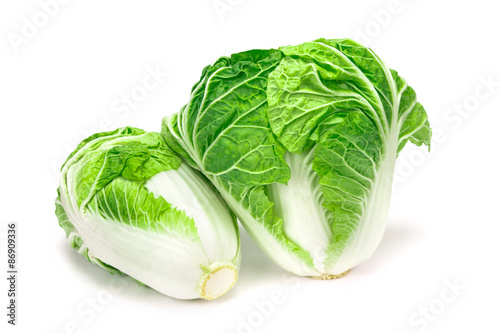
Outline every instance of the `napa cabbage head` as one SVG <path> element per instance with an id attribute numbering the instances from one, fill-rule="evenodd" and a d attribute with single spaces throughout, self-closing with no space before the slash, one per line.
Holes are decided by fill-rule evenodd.
<path id="1" fill-rule="evenodd" d="M 200 80 L 193 88 L 188 104 L 177 114 L 164 118 L 162 132 L 169 145 L 191 165 L 206 175 L 223 196 L 254 240 L 268 256 L 285 269 L 298 275 L 329 279 L 338 276 L 367 259 L 374 253 L 383 235 L 388 215 L 396 157 L 407 142 L 430 146 L 431 131 L 425 110 L 417 100 L 415 92 L 397 72 L 391 69 L 371 50 L 351 40 L 320 40 L 272 50 L 253 50 L 222 58 L 204 69 Z"/>
<path id="2" fill-rule="evenodd" d="M 62 167 L 56 207 L 56 214 L 71 246 L 90 261 L 113 273 L 123 273 L 164 294 L 181 299 L 192 299 L 196 298 L 215 299 L 230 289 L 236 281 L 240 258 L 239 251 L 239 236 L 235 219 L 220 196 L 209 182 L 197 171 L 191 168 L 169 149 L 159 134 L 125 126 L 114 131 L 96 134 L 81 142 Z"/>

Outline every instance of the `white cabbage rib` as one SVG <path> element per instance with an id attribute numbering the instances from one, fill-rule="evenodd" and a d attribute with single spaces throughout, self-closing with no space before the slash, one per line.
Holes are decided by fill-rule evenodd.
<path id="1" fill-rule="evenodd" d="M 117 269 L 139 281 L 164 294 L 181 299 L 192 299 L 201 297 L 197 292 L 200 279 L 204 273 L 200 265 L 209 266 L 209 262 L 201 246 L 196 246 L 191 242 L 164 234 L 154 233 L 112 221 L 106 220 L 91 213 L 83 214 L 72 209 L 72 205 L 68 204 L 67 200 L 63 195 L 62 203 L 79 236 L 83 241 L 88 250 L 89 259 L 96 263 L 103 262 Z"/>
<path id="2" fill-rule="evenodd" d="M 331 240 L 332 233 L 328 223 L 331 213 L 323 207 L 323 196 L 318 184 L 318 179 L 317 175 L 311 167 L 314 149 L 301 154 L 286 153 L 284 157 L 285 161 L 289 166 L 291 171 L 291 177 L 287 185 L 276 183 L 268 186 L 270 199 L 274 204 L 276 215 L 283 219 L 283 227 L 285 235 L 303 249 L 309 253 L 313 260 L 314 266 L 317 272 L 314 273 L 308 272 L 309 275 L 327 274 L 324 263 L 327 255 L 326 250 Z"/>
<path id="3" fill-rule="evenodd" d="M 372 187 L 364 203 L 364 208 L 356 230 L 344 250 L 342 254 L 333 265 L 326 268 L 330 275 L 338 275 L 345 272 L 370 258 L 380 244 L 383 235 L 386 227 L 390 206 L 392 190 L 392 182 L 396 159 L 397 139 L 386 140 L 390 145 L 383 157 L 374 179 Z"/>
<path id="4" fill-rule="evenodd" d="M 205 253 L 209 262 L 220 261 L 233 261 L 234 254 L 238 252 L 238 243 L 235 237 L 235 229 L 228 226 L 228 221 L 233 220 L 224 202 L 221 199 L 197 173 L 184 163 L 177 170 L 162 172 L 152 177 L 144 186 L 156 196 L 161 196 L 167 201 L 193 219 Z"/>

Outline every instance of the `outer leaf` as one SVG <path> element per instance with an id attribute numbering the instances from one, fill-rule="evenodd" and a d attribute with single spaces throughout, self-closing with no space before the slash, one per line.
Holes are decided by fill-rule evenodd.
<path id="1" fill-rule="evenodd" d="M 303 169 L 312 167 L 318 174 L 321 194 L 317 201 L 331 213 L 329 222 L 331 233 L 328 247 L 322 249 L 325 253 L 325 267 L 329 274 L 339 274 L 367 259 L 373 252 L 381 239 L 385 225 L 389 206 L 393 171 L 397 153 L 409 139 L 416 144 L 429 144 L 431 135 L 425 111 L 417 101 L 415 93 L 397 73 L 391 70 L 369 49 L 349 40 L 320 40 L 295 46 L 280 48 L 286 56 L 269 78 L 268 95 L 270 124 L 279 141 L 293 154 L 313 149 L 314 159 L 312 165 L 302 164 Z M 298 232 L 289 236 L 298 240 L 299 244 L 306 242 Z M 299 222 L 285 220 L 285 225 Z M 317 220 L 311 224 L 323 223 Z"/>

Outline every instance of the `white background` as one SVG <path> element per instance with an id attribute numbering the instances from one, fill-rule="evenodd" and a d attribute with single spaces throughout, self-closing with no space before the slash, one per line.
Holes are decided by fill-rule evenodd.
<path id="1" fill-rule="evenodd" d="M 18 325 L 11 332 L 329 332 L 499 332 L 500 295 L 498 261 L 500 250 L 498 147 L 500 88 L 500 54 L 498 9 L 491 0 L 459 1 L 402 0 L 352 1 L 280 1 L 248 0 L 158 1 L 70 1 L 55 8 L 46 23 L 40 2 L 32 1 L 2 1 L 0 8 L 0 101 L 1 253 L 2 271 L 6 270 L 5 230 L 8 221 L 18 221 L 19 244 Z M 217 301 L 179 301 L 165 296 L 122 277 L 115 277 L 89 262 L 69 247 L 54 214 L 58 167 L 81 140 L 91 133 L 128 125 L 159 131 L 162 117 L 178 110 L 187 100 L 192 85 L 198 80 L 203 67 L 221 56 L 253 48 L 270 48 L 318 39 L 350 37 L 370 46 L 392 67 L 408 80 L 426 109 L 435 134 L 431 153 L 408 145 L 398 161 L 392 204 L 386 233 L 376 254 L 341 280 L 323 281 L 293 277 L 268 260 L 242 231 L 243 264 L 236 287 Z M 150 69 L 168 73 L 134 108 L 123 108 L 122 96 L 138 89 Z M 6 283 L 2 272 L 0 297 L 2 328 L 6 325 Z M 30 33 L 28 25 L 34 22 L 40 27 Z"/>

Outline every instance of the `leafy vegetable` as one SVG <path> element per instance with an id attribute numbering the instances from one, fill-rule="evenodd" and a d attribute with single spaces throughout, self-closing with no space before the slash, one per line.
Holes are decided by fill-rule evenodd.
<path id="1" fill-rule="evenodd" d="M 222 58 L 204 69 L 200 80 L 193 88 L 189 102 L 179 113 L 163 120 L 162 133 L 168 144 L 192 166 L 198 169 L 213 183 L 236 214 L 245 228 L 265 253 L 283 268 L 298 275 L 331 278 L 342 274 L 370 257 L 380 242 L 387 220 L 394 168 L 397 155 L 408 141 L 418 145 L 430 145 L 431 132 L 425 111 L 417 101 L 415 92 L 397 72 L 388 68 L 373 51 L 350 40 L 319 40 L 295 46 L 283 47 L 278 50 L 253 50 Z"/>
<path id="2" fill-rule="evenodd" d="M 239 263 L 239 237 L 236 222 L 223 201 L 201 174 L 188 166 L 168 148 L 159 134 L 125 126 L 112 132 L 98 133 L 84 140 L 69 157 L 63 166 L 56 204 L 56 213 L 70 243 L 76 250 L 90 261 L 112 272 L 124 273 L 162 293 L 179 299 L 191 299 L 196 298 L 215 299 L 229 290 L 236 282 Z"/>

